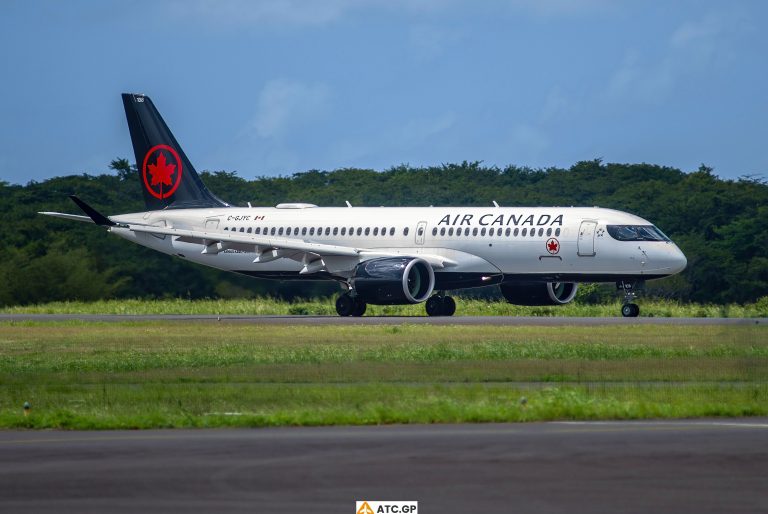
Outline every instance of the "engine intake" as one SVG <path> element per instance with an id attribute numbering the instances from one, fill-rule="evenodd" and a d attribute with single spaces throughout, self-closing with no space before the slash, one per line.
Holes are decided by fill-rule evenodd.
<path id="1" fill-rule="evenodd" d="M 352 280 L 352 285 L 358 296 L 367 303 L 383 305 L 410 304 L 423 302 L 429 297 L 433 290 L 435 282 L 434 272 L 428 262 L 422 259 L 411 257 L 385 257 L 362 262 L 356 266 Z"/>
<path id="2" fill-rule="evenodd" d="M 574 298 L 578 288 L 578 284 L 566 282 L 552 282 L 548 283 L 532 282 L 512 282 L 508 283 L 502 283 L 500 287 L 502 294 L 508 303 L 519 305 L 531 306 L 562 305 L 571 302 Z"/>

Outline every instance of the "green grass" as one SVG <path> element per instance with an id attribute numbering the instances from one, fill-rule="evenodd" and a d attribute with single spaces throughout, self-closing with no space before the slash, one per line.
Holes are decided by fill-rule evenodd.
<path id="1" fill-rule="evenodd" d="M 565 419 L 632 419 L 668 417 L 768 415 L 768 329 L 761 325 L 735 326 L 519 327 L 459 326 L 264 326 L 174 322 L 87 323 L 75 322 L 0 322 L 0 428 L 133 428 L 518 421 Z M 27 417 L 21 408 L 26 400 L 33 405 Z"/>
<path id="2" fill-rule="evenodd" d="M 57 314 L 202 314 L 239 315 L 336 315 L 333 299 L 300 300 L 289 302 L 268 298 L 232 300 L 188 300 L 178 299 L 156 300 L 109 300 L 93 302 L 55 302 L 38 305 L 5 307 L 0 309 L 0 313 Z M 462 316 L 616 316 L 620 315 L 621 302 L 594 305 L 576 302 L 563 306 L 539 307 L 516 306 L 503 302 L 457 298 L 457 315 Z M 753 304 L 741 305 L 687 304 L 666 300 L 641 300 L 641 316 L 670 317 L 768 317 L 768 296 Z M 370 305 L 366 315 L 383 316 L 403 315 L 408 316 L 424 316 L 424 305 L 384 306 Z"/>

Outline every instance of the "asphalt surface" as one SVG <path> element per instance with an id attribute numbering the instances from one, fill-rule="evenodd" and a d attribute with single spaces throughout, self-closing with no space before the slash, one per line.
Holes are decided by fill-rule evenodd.
<path id="1" fill-rule="evenodd" d="M 419 316 L 403 317 L 380 317 L 374 316 L 352 317 L 324 316 L 260 316 L 198 315 L 105 315 L 69 314 L 0 314 L 0 321 L 69 321 L 73 320 L 107 322 L 136 321 L 210 322 L 273 325 L 392 325 L 413 324 L 436 325 L 484 325 L 507 326 L 557 326 L 644 325 L 768 325 L 768 318 L 663 318 L 641 317 L 634 318 L 612 317 L 525 317 L 499 316 L 470 316 L 436 317 Z"/>
<path id="2" fill-rule="evenodd" d="M 417 500 L 422 513 L 569 512 L 643 513 L 768 512 L 768 418 L 693 421 L 562 423 L 353 427 L 87 432 L 33 431 L 0 431 L 0 510 L 7 512 L 179 512 L 354 513 L 355 500 Z"/>

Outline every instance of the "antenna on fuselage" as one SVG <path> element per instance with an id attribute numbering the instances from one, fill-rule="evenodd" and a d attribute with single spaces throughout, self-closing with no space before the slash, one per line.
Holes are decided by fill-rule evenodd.
<path id="1" fill-rule="evenodd" d="M 498 203 L 494 200 L 492 202 L 495 207 L 498 208 L 500 207 Z"/>
<path id="2" fill-rule="evenodd" d="M 345 201 L 346 204 L 348 208 L 352 208 L 352 206 L 350 202 L 349 201 Z"/>

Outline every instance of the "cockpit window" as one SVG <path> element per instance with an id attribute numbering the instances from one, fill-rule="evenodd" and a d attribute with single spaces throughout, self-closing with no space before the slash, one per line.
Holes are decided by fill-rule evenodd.
<path id="1" fill-rule="evenodd" d="M 670 239 L 660 230 L 654 226 L 650 225 L 608 225 L 607 230 L 610 236 L 619 241 L 670 241 Z"/>

